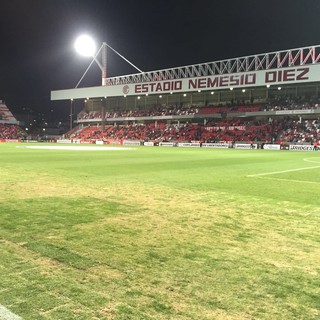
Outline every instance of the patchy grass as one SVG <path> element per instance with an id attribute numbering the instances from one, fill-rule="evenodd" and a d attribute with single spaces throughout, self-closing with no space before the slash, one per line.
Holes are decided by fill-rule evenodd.
<path id="1" fill-rule="evenodd" d="M 229 150 L 207 150 L 144 148 L 126 152 L 91 152 L 18 149 L 11 145 L 0 145 L 0 237 L 0 303 L 25 319 L 161 319 L 318 319 L 320 315 L 319 294 L 320 239 L 318 234 L 320 215 L 319 205 L 320 177 L 317 168 L 268 176 L 268 179 L 247 177 L 260 172 L 270 172 L 314 166 L 303 161 L 308 156 L 320 162 L 318 153 L 277 152 Z"/>

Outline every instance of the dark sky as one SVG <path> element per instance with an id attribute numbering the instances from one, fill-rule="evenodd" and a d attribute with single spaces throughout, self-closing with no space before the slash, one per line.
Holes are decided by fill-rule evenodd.
<path id="1" fill-rule="evenodd" d="M 74 39 L 81 33 L 89 33 L 95 37 L 99 46 L 104 40 L 141 69 L 147 71 L 198 63 L 253 54 L 320 44 L 320 0 L 170 0 L 29 0 L 1 0 L 0 11 L 0 99 L 4 99 L 11 110 L 17 111 L 26 106 L 38 110 L 47 110 L 53 106 L 58 107 L 56 102 L 50 102 L 50 90 L 55 89 L 73 88 L 89 64 L 90 60 L 77 56 L 73 48 Z M 113 76 L 137 72 L 114 54 L 108 52 L 108 76 Z M 94 66 L 81 86 L 100 85 L 101 74 L 97 66 Z"/>

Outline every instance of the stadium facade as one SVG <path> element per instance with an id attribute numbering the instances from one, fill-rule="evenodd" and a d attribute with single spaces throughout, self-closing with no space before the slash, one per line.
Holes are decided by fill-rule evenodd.
<path id="1" fill-rule="evenodd" d="M 320 88 L 320 45 L 280 51 L 212 62 L 108 78 L 104 82 L 104 86 L 51 91 L 51 100 L 81 100 L 84 104 L 83 114 L 92 114 L 87 117 L 78 116 L 76 122 L 79 130 L 88 125 L 94 125 L 101 126 L 103 131 L 106 125 L 123 125 L 135 123 L 146 123 L 163 121 L 169 124 L 194 123 L 205 125 L 209 122 L 220 119 L 271 119 L 291 118 L 300 122 L 304 119 L 318 121 L 320 114 L 319 92 Z M 164 110 L 173 105 L 181 110 L 191 108 L 192 112 L 165 113 L 143 112 L 159 106 Z M 294 103 L 294 108 L 287 106 Z M 319 139 L 316 134 L 314 140 Z"/>

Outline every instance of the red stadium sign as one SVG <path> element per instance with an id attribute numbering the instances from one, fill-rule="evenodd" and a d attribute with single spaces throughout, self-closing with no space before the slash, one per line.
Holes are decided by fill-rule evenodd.
<path id="1" fill-rule="evenodd" d="M 206 90 L 215 90 L 233 88 L 242 88 L 264 86 L 270 86 L 298 83 L 318 82 L 320 79 L 320 64 L 312 65 L 288 68 L 264 70 L 246 72 L 229 74 L 223 74 L 201 77 L 187 78 L 172 80 L 153 81 L 140 83 L 121 84 L 87 88 L 82 88 L 53 91 L 51 93 L 51 99 L 56 100 L 89 98 L 106 97 L 113 97 L 126 95 L 159 94 L 190 92 Z"/>
<path id="2" fill-rule="evenodd" d="M 143 94 L 174 92 L 179 92 L 177 91 L 185 92 L 199 90 L 203 90 L 220 89 L 242 87 L 256 86 L 273 85 L 279 85 L 287 83 L 312 81 L 313 76 L 311 72 L 311 66 L 306 67 L 302 67 L 285 69 L 256 71 L 247 73 L 231 74 L 185 79 L 170 81 L 162 81 L 130 85 L 134 87 L 133 94 Z M 317 77 L 314 81 L 319 80 L 317 71 Z"/>

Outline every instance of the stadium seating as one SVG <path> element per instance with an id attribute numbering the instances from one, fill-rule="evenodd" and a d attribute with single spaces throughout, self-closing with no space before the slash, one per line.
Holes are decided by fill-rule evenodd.
<path id="1" fill-rule="evenodd" d="M 320 101 L 306 102 L 299 102 L 288 99 L 269 102 L 264 104 L 246 105 L 241 104 L 241 105 L 232 104 L 224 105 L 212 106 L 168 105 L 155 106 L 149 109 L 139 110 L 132 110 L 110 111 L 106 112 L 105 119 L 134 117 L 137 118 L 142 117 L 165 116 L 174 116 L 193 115 L 197 114 L 202 115 L 208 115 L 246 112 L 269 111 L 292 110 L 303 110 L 320 108 Z M 78 122 L 87 122 L 101 120 L 102 119 L 102 115 L 100 111 L 83 111 L 78 114 Z"/>
<path id="2" fill-rule="evenodd" d="M 279 135 L 278 140 L 283 142 L 304 143 L 311 143 L 316 140 L 319 141 L 320 139 L 320 125 L 318 120 L 311 120 L 299 121 L 288 119 L 282 124 L 282 130 Z"/>
<path id="3" fill-rule="evenodd" d="M 15 125 L 0 124 L 0 139 L 24 139 L 27 137 L 27 133 L 22 130 L 19 126 Z"/>
<path id="4" fill-rule="evenodd" d="M 204 125 L 190 123 L 174 124 L 167 124 L 163 122 L 156 123 L 152 122 L 142 124 L 112 125 L 106 126 L 103 132 L 101 126 L 89 126 L 79 131 L 75 134 L 71 135 L 71 139 L 81 139 L 116 140 L 120 141 L 125 140 L 158 141 L 196 141 L 207 142 L 230 141 L 241 141 L 278 142 L 287 142 L 308 143 L 320 139 L 320 126 L 317 120 L 301 121 L 289 119 L 275 120 L 271 122 L 267 119 L 261 120 L 222 119 L 217 121 L 208 123 Z"/>
<path id="5" fill-rule="evenodd" d="M 135 110 L 109 111 L 105 113 L 105 118 L 121 118 L 134 117 L 158 116 L 181 115 L 190 115 L 194 114 L 198 112 L 197 108 L 193 106 L 183 106 L 171 105 L 167 106 L 166 105 L 162 106 L 154 106 L 153 108 L 144 110 Z M 83 111 L 78 114 L 78 121 L 85 120 L 95 120 L 102 119 L 102 115 L 100 111 L 91 111 L 87 112 Z"/>
<path id="6" fill-rule="evenodd" d="M 6 105 L 1 99 L 0 102 L 0 119 L 4 121 L 12 123 L 17 122 L 17 121 L 11 112 Z"/>
<path id="7" fill-rule="evenodd" d="M 293 112 L 291 118 L 284 116 L 271 118 L 266 116 L 259 120 L 247 113 L 255 112 L 287 110 L 294 110 L 315 109 L 320 107 L 319 101 L 302 101 L 298 98 L 294 99 L 286 97 L 282 97 L 269 102 L 257 104 L 246 104 L 242 102 L 207 106 L 189 105 L 156 105 L 149 109 L 137 110 L 119 110 L 106 112 L 105 119 L 116 119 L 116 125 L 110 125 L 110 122 L 106 122 L 105 130 L 102 130 L 101 122 L 102 116 L 101 111 L 82 111 L 78 116 L 78 123 L 92 123 L 76 133 L 70 132 L 70 137 L 74 139 L 99 139 L 116 141 L 129 140 L 154 141 L 198 141 L 202 142 L 235 141 L 283 142 L 310 143 L 320 139 L 320 129 L 318 120 L 304 120 Z M 235 113 L 245 113 L 247 118 L 236 118 Z M 176 116 L 174 121 L 169 122 L 165 116 Z M 150 117 L 165 117 L 156 122 Z M 131 123 L 133 117 L 141 123 Z M 188 119 L 179 116 L 191 115 Z M 232 113 L 234 119 L 227 115 Z M 214 117 L 209 115 L 219 115 Z M 144 118 L 139 120 L 139 116 Z M 198 117 L 191 116 L 198 115 Z"/>

